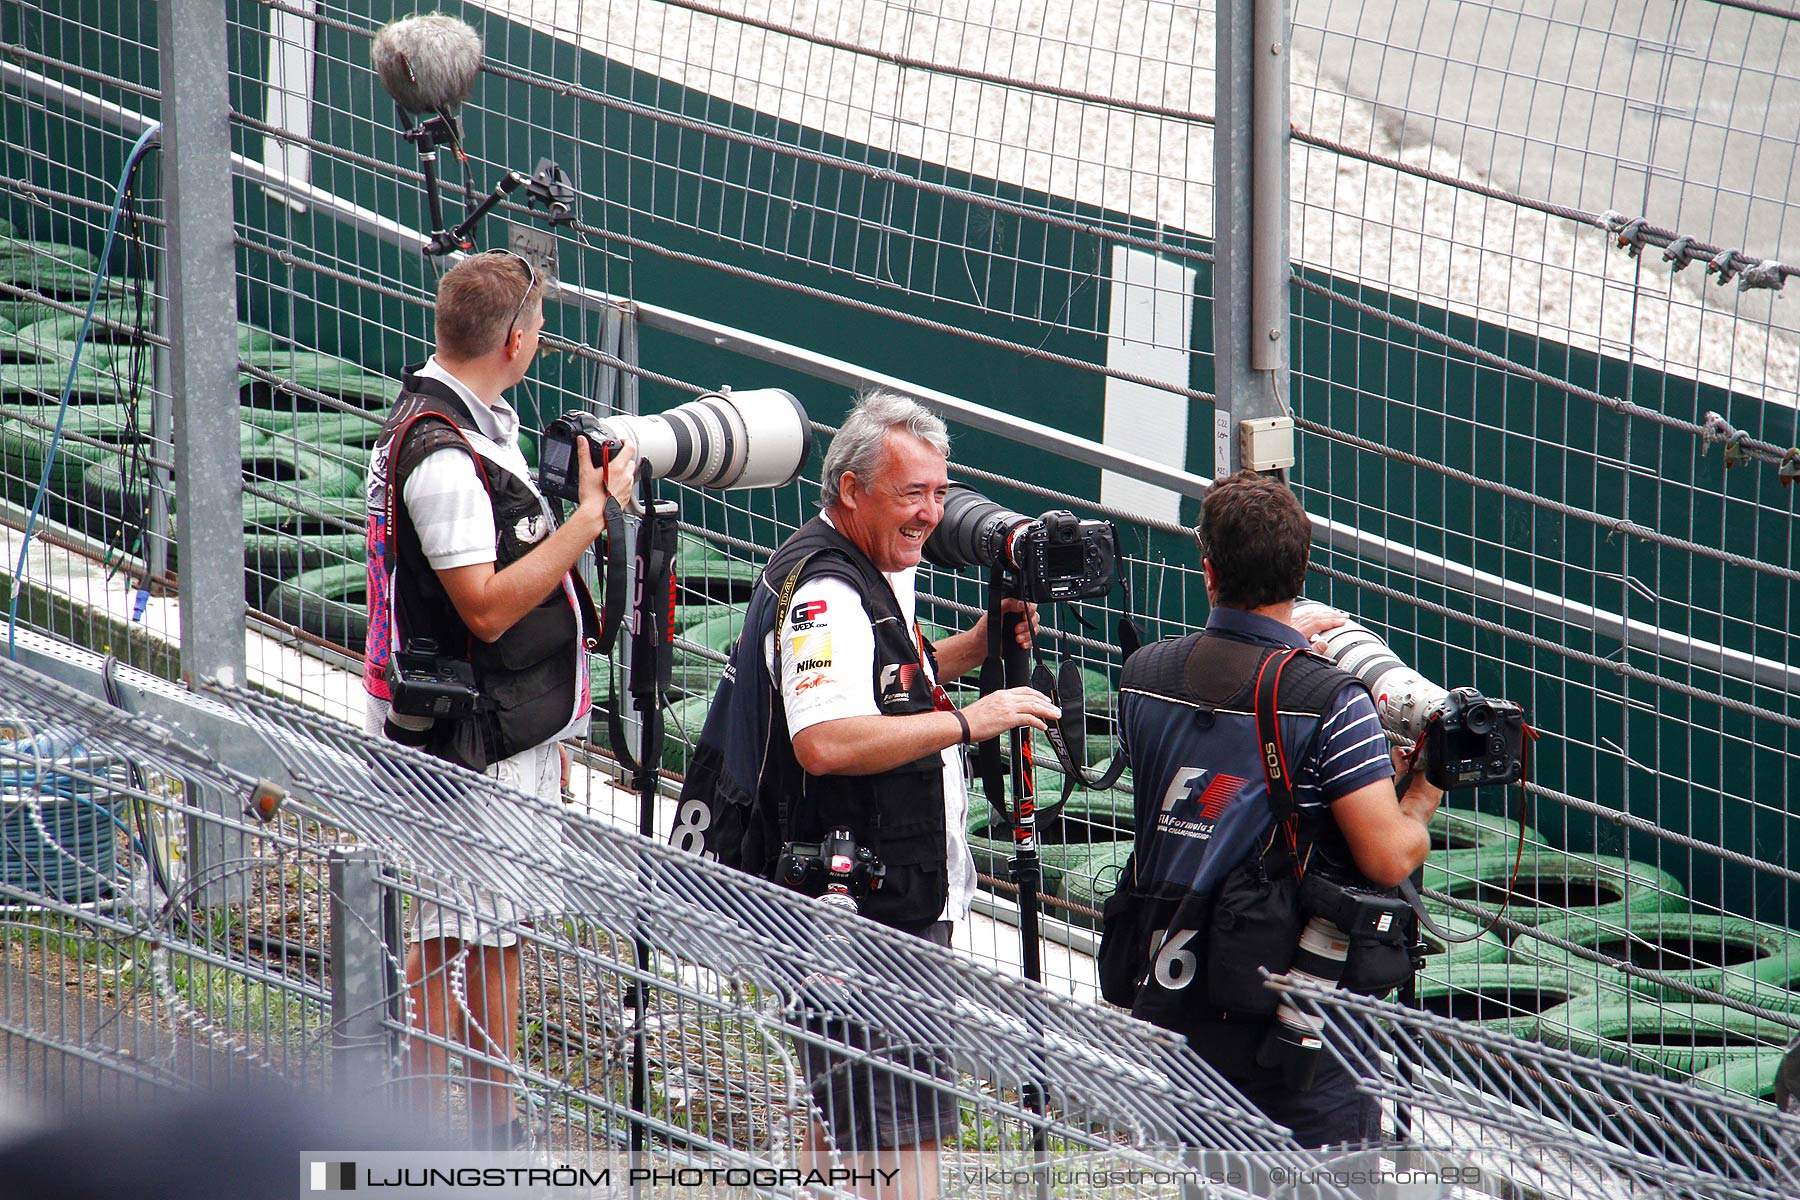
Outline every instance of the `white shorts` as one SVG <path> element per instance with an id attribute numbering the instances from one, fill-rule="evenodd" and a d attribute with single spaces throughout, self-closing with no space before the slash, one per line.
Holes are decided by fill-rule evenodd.
<path id="1" fill-rule="evenodd" d="M 422 891 L 436 890 L 443 902 L 415 897 L 408 941 L 450 939 L 495 947 L 515 945 L 520 926 L 529 926 L 533 916 L 547 916 L 555 912 L 564 891 L 559 877 L 533 879 L 531 891 L 535 902 L 525 911 L 514 900 L 479 886 L 445 880 L 420 881 Z M 561 803 L 561 757 L 558 743 L 552 740 L 490 765 L 484 774 L 510 788 L 556 805 Z M 464 817 L 482 824 L 481 833 L 504 845 L 517 845 L 536 856 L 559 853 L 561 844 L 560 822 L 535 807 L 518 805 L 486 822 L 480 809 Z M 365 732 L 381 737 L 387 713 L 387 702 L 366 695 Z"/>

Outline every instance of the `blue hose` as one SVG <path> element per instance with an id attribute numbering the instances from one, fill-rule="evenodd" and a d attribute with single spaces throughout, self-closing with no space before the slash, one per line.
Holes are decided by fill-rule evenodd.
<path id="1" fill-rule="evenodd" d="M 18 610 L 32 536 L 46 497 L 60 444 L 64 420 L 77 376 L 80 356 L 92 324 L 94 312 L 108 278 L 111 251 L 132 178 L 141 160 L 153 146 L 160 144 L 161 123 L 152 124 L 141 134 L 127 158 L 120 177 L 109 218 L 93 291 L 87 306 L 82 327 L 75 344 L 49 449 L 25 527 L 19 557 L 12 576 L 12 593 L 9 604 L 8 657 L 16 662 L 16 634 Z"/>

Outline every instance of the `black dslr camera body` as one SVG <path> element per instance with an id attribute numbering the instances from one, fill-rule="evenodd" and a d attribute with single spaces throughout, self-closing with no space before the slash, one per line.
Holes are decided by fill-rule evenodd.
<path id="1" fill-rule="evenodd" d="M 1105 596 L 1111 590 L 1117 557 L 1115 528 L 1110 522 L 1079 519 L 1067 510 L 1047 511 L 1036 521 L 1015 529 L 1009 538 L 1009 557 L 1019 578 L 1022 598 L 1035 604 Z"/>
<path id="2" fill-rule="evenodd" d="M 1335 871 L 1314 869 L 1307 872 L 1301 879 L 1300 906 L 1306 915 L 1323 917 L 1352 939 L 1376 939 L 1397 936 L 1402 930 L 1410 911 L 1407 902 L 1391 889 L 1371 890 L 1335 877 Z"/>
<path id="3" fill-rule="evenodd" d="M 1111 589 L 1117 567 L 1117 533 L 1111 522 L 1078 519 L 1068 510 L 1052 510 L 1035 519 L 1007 509 L 963 485 L 952 485 L 945 500 L 943 518 L 926 543 L 925 556 L 935 564 L 954 569 L 983 565 L 1016 578 L 1020 598 L 1037 603 L 1104 597 Z"/>
<path id="4" fill-rule="evenodd" d="M 388 664 L 387 675 L 392 710 L 400 715 L 448 720 L 457 720 L 472 715 L 482 707 L 483 701 L 476 683 L 473 666 L 468 660 L 452 658 L 441 654 L 433 640 L 420 639 L 393 653 Z"/>
<path id="5" fill-rule="evenodd" d="M 775 881 L 811 896 L 834 899 L 853 908 L 862 897 L 881 888 L 887 869 L 869 848 L 858 845 L 848 828 L 833 828 L 820 843 L 790 842 L 784 845 L 775 871 Z"/>
<path id="6" fill-rule="evenodd" d="M 584 411 L 566 412 L 543 427 L 539 445 L 539 489 L 545 496 L 562 500 L 572 504 L 579 503 L 580 466 L 575 456 L 580 445 L 585 442 L 593 466 L 601 466 L 605 456 L 618 453 L 625 443 L 607 432 L 597 417 Z"/>
<path id="7" fill-rule="evenodd" d="M 1522 707 L 1513 702 L 1487 698 L 1473 686 L 1450 690 L 1424 733 L 1426 778 L 1436 787 L 1449 790 L 1515 783 L 1523 777 L 1524 720 Z"/>

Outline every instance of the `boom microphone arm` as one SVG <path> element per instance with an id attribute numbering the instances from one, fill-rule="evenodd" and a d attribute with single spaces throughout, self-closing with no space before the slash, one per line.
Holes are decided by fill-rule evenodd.
<path id="1" fill-rule="evenodd" d="M 394 21 L 378 31 L 371 49 L 371 62 L 382 85 L 395 102 L 403 123 L 409 126 L 401 135 L 418 149 L 432 233 L 422 250 L 430 257 L 473 248 L 472 234 L 483 217 L 520 186 L 526 186 L 529 200 L 547 210 L 551 225 L 573 223 L 577 193 L 565 173 L 551 159 L 541 159 L 531 177 L 512 169 L 481 202 L 470 207 L 472 186 L 465 201 L 465 218 L 453 229 L 446 228 L 436 152 L 445 145 L 467 164 L 458 112 L 470 96 L 483 62 L 483 45 L 479 34 L 464 21 L 436 13 Z M 424 117 L 414 125 L 414 114 Z"/>

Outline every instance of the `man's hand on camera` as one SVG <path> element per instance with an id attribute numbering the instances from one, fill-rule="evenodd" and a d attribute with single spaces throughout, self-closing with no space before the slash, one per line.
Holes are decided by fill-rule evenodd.
<path id="1" fill-rule="evenodd" d="M 586 443 L 576 456 L 579 466 L 579 492 L 582 508 L 592 504 L 596 511 L 603 509 L 605 501 L 609 495 L 624 505 L 630 498 L 636 475 L 637 450 L 634 444 L 628 441 L 613 455 L 604 472 L 593 463 Z"/>
<path id="2" fill-rule="evenodd" d="M 1418 756 L 1414 758 L 1411 751 L 1396 746 L 1391 749 L 1396 775 L 1396 791 L 1403 810 L 1422 821 L 1429 821 L 1441 803 L 1444 792 L 1431 783 L 1426 776 L 1424 748 L 1420 746 Z M 1399 791 L 1400 776 L 1408 776 L 1405 791 Z"/>
<path id="3" fill-rule="evenodd" d="M 962 711 L 969 726 L 971 741 L 985 741 L 1018 727 L 1027 727 L 1041 730 L 1047 728 L 1047 722 L 1057 720 L 1061 715 L 1060 708 L 1041 692 L 1029 687 L 1017 687 L 993 692 L 965 706 Z"/>

